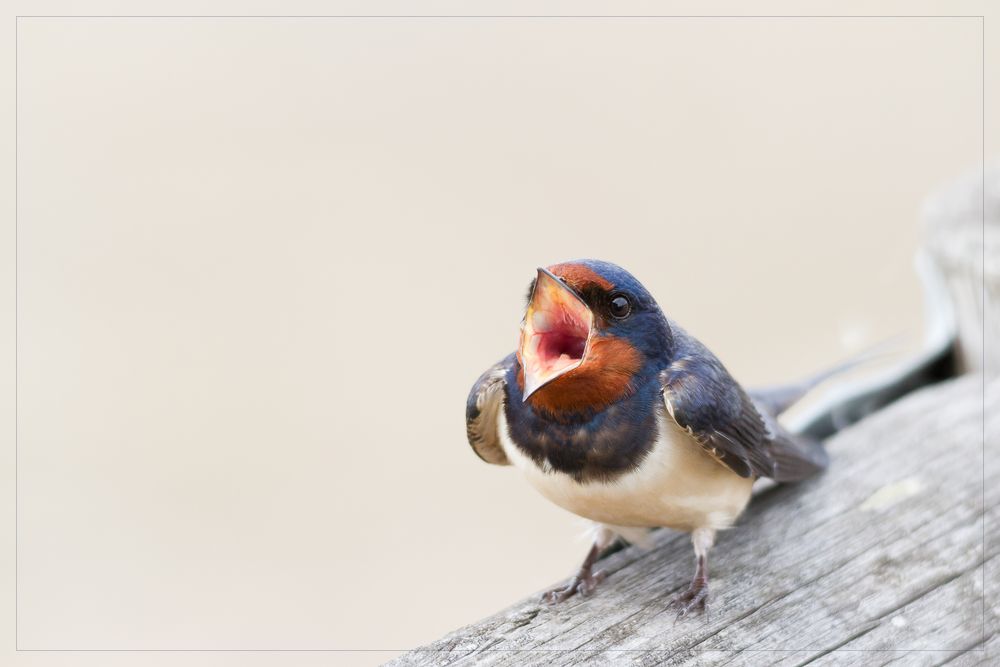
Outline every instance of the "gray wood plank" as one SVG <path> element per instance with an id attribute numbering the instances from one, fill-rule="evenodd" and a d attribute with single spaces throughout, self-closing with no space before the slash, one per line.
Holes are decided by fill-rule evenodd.
<path id="1" fill-rule="evenodd" d="M 823 476 L 800 484 L 770 488 L 757 497 L 736 527 L 720 536 L 711 556 L 712 587 L 709 614 L 676 622 L 666 603 L 689 582 L 693 557 L 687 536 L 658 530 L 651 550 L 629 547 L 607 558 L 601 565 L 611 574 L 594 596 L 551 607 L 538 604 L 536 595 L 393 661 L 393 665 L 559 665 L 623 663 L 636 665 L 865 664 L 988 664 L 990 653 L 997 664 L 998 611 L 994 586 L 998 563 L 997 521 L 1000 517 L 1000 466 L 991 460 L 985 469 L 982 376 L 969 376 L 916 392 L 829 440 L 833 465 Z M 1000 414 L 985 415 L 986 441 L 995 460 L 1000 437 Z M 987 405 L 1000 405 L 1000 382 L 992 382 L 985 396 Z"/>

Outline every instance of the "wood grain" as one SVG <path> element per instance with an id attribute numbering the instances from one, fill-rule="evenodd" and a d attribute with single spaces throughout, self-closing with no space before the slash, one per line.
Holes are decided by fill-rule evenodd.
<path id="1" fill-rule="evenodd" d="M 536 593 L 507 609 L 397 658 L 392 665 L 551 665 L 602 664 L 658 665 L 857 664 L 975 665 L 1000 664 L 1000 605 L 997 601 L 1000 500 L 1000 467 L 995 459 L 1000 436 L 1000 414 L 984 412 L 984 405 L 1000 405 L 1000 380 L 985 386 L 979 374 L 924 388 L 838 434 L 828 442 L 833 462 L 826 474 L 799 484 L 773 487 L 760 493 L 736 527 L 721 535 L 712 553 L 710 613 L 676 622 L 667 601 L 688 583 L 694 560 L 687 535 L 657 530 L 651 550 L 629 547 L 606 558 L 601 565 L 610 575 L 593 596 L 550 607 L 538 604 Z"/>

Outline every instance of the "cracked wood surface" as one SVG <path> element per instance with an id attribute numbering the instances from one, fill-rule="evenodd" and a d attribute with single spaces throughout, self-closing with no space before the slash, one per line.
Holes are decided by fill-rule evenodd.
<path id="1" fill-rule="evenodd" d="M 548 665 L 603 664 L 657 665 L 856 664 L 977 665 L 1000 664 L 1000 603 L 996 600 L 1000 541 L 996 529 L 1000 511 L 1000 464 L 996 461 L 1000 439 L 1000 414 L 984 412 L 983 376 L 967 376 L 914 393 L 828 440 L 833 465 L 823 476 L 798 484 L 771 488 L 758 495 L 735 527 L 719 536 L 710 558 L 711 594 L 707 615 L 677 621 L 667 602 L 687 585 L 694 564 L 688 535 L 657 530 L 652 549 L 627 548 L 601 561 L 609 576 L 593 596 L 550 607 L 539 604 L 537 595 L 394 660 L 393 665 Z M 985 405 L 1000 405 L 1000 380 L 986 387 Z M 567 562 L 567 575 L 578 564 Z"/>

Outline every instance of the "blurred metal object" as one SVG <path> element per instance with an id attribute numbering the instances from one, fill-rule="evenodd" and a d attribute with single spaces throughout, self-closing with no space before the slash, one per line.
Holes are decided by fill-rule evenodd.
<path id="1" fill-rule="evenodd" d="M 992 377 L 1000 373 L 1000 348 L 995 344 L 1000 338 L 1000 322 L 995 314 L 1000 297 L 1000 158 L 971 170 L 926 199 L 923 212 L 926 238 L 925 246 L 931 259 L 945 280 L 955 312 L 958 336 L 958 359 L 962 371 L 982 371 Z"/>
<path id="2" fill-rule="evenodd" d="M 893 367 L 870 378 L 833 387 L 822 396 L 821 400 L 788 422 L 787 426 L 795 432 L 804 433 L 820 438 L 826 438 L 917 389 L 957 375 L 959 370 L 957 362 L 958 332 L 955 309 L 944 277 L 925 251 L 916 256 L 915 266 L 923 287 L 925 306 L 925 321 L 924 342 L 918 353 Z"/>
<path id="3" fill-rule="evenodd" d="M 873 378 L 835 387 L 818 402 L 787 425 L 793 430 L 824 439 L 916 389 L 965 372 L 980 372 L 994 378 L 1000 370 L 1000 322 L 995 315 L 1000 299 L 1000 163 L 998 159 L 986 165 L 972 170 L 927 198 L 922 214 L 926 237 L 923 249 L 914 260 L 923 287 L 925 310 L 924 343 L 919 353 Z"/>
<path id="4" fill-rule="evenodd" d="M 820 437 L 827 437 L 918 388 L 964 372 L 982 372 L 994 378 L 1000 370 L 1000 322 L 996 315 L 1000 294 L 1000 165 L 999 159 L 969 171 L 927 198 L 922 212 L 925 234 L 924 248 L 916 258 L 916 268 L 923 286 L 925 306 L 925 339 L 919 353 L 890 370 L 870 379 L 834 388 L 809 410 L 804 411 L 788 426 L 794 430 Z"/>

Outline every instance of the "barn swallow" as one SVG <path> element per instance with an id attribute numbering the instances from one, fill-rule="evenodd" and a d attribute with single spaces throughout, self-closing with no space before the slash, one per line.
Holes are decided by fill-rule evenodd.
<path id="1" fill-rule="evenodd" d="M 816 382 L 756 395 L 742 389 L 713 353 L 664 314 L 655 300 L 636 278 L 615 264 L 594 260 L 576 260 L 539 269 L 530 287 L 517 350 L 483 373 L 468 396 L 466 415 L 468 440 L 476 453 L 488 463 L 520 467 L 530 484 L 556 505 L 595 523 L 595 539 L 581 567 L 565 586 L 550 591 L 542 598 L 551 604 L 592 592 L 604 576 L 593 568 L 601 553 L 619 538 L 635 542 L 649 528 L 665 527 L 690 533 L 697 562 L 690 586 L 673 601 L 679 617 L 704 610 L 708 595 L 708 554 L 718 531 L 731 527 L 747 505 L 756 478 L 797 482 L 826 468 L 828 459 L 820 439 L 789 433 L 775 418 Z"/>

